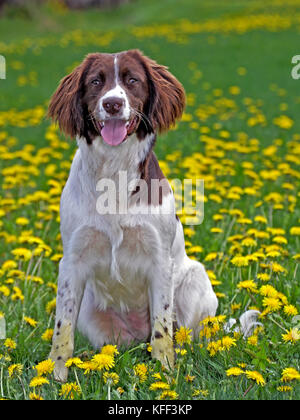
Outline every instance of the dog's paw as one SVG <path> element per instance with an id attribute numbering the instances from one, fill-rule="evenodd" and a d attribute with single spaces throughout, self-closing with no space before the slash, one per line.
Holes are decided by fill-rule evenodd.
<path id="1" fill-rule="evenodd" d="M 170 369 L 174 369 L 174 353 L 173 342 L 172 338 L 169 334 L 164 332 L 161 328 L 154 328 L 154 332 L 152 337 L 151 344 L 152 349 L 151 353 L 152 357 L 160 361 L 165 368 Z"/>
<path id="2" fill-rule="evenodd" d="M 64 383 L 67 381 L 68 375 L 68 369 L 65 365 L 66 361 L 62 359 L 61 359 L 52 353 L 50 353 L 49 358 L 54 361 L 55 361 L 55 365 L 53 373 L 54 377 L 55 380 L 59 382 Z"/>

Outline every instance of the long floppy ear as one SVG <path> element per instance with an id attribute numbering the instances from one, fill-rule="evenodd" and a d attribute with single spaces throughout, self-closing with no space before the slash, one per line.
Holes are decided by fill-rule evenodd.
<path id="1" fill-rule="evenodd" d="M 82 84 L 83 64 L 78 65 L 71 73 L 62 79 L 57 89 L 51 98 L 48 110 L 48 117 L 52 118 L 52 120 L 58 123 L 61 130 L 67 135 L 74 137 L 77 135 L 83 135 L 84 131 L 84 124 L 83 111 L 81 102 L 82 88 Z"/>
<path id="2" fill-rule="evenodd" d="M 167 131 L 170 127 L 174 126 L 177 120 L 181 117 L 185 107 L 185 92 L 181 83 L 169 72 L 167 67 L 159 64 L 153 60 L 145 56 L 138 50 L 134 50 L 134 53 L 140 56 L 147 74 L 149 86 L 149 99 L 146 110 L 144 111 L 151 122 L 154 129 L 156 129 L 160 132 Z"/>

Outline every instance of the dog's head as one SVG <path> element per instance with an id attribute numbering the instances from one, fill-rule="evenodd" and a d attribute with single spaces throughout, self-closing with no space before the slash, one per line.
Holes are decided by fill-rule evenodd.
<path id="1" fill-rule="evenodd" d="M 88 55 L 82 63 L 74 69 L 72 73 L 63 78 L 58 88 L 52 97 L 50 102 L 48 115 L 57 122 L 64 133 L 72 137 L 84 136 L 89 144 L 100 134 L 104 142 L 112 146 L 117 146 L 126 140 L 131 134 L 136 133 L 139 140 L 143 139 L 148 133 L 165 131 L 174 124 L 181 117 L 185 104 L 185 96 L 183 87 L 173 75 L 163 66 L 145 56 L 138 50 L 131 50 L 115 54 L 94 53 Z"/>

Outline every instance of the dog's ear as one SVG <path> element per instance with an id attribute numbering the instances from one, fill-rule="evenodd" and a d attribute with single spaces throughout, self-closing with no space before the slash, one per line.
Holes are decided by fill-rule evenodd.
<path id="1" fill-rule="evenodd" d="M 51 98 L 48 110 L 48 117 L 52 118 L 53 121 L 58 123 L 61 130 L 67 135 L 73 137 L 77 135 L 83 135 L 84 131 L 84 122 L 82 105 L 81 101 L 82 95 L 82 88 L 83 84 L 82 81 L 83 69 L 84 67 L 82 63 L 69 74 L 62 79 L 57 89 Z"/>
<path id="2" fill-rule="evenodd" d="M 181 117 L 185 107 L 185 92 L 181 83 L 169 72 L 167 67 L 159 64 L 153 60 L 143 55 L 138 49 L 133 52 L 138 55 L 143 63 L 147 75 L 149 88 L 149 99 L 147 105 L 147 109 L 143 110 L 150 120 L 154 129 L 160 132 L 167 131 L 170 127 L 174 126 L 177 120 Z"/>

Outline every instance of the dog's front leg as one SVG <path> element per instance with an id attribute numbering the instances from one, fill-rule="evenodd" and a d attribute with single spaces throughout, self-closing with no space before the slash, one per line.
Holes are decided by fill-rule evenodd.
<path id="1" fill-rule="evenodd" d="M 164 261 L 164 263 L 155 269 L 152 273 L 150 281 L 150 304 L 152 328 L 151 344 L 152 350 L 152 357 L 158 359 L 166 368 L 174 368 L 173 328 L 173 311 L 174 289 L 172 273 L 172 264 Z"/>
<path id="2" fill-rule="evenodd" d="M 85 285 L 84 277 L 79 267 L 72 261 L 63 258 L 60 263 L 58 282 L 58 287 L 56 303 L 56 316 L 52 344 L 52 348 L 49 357 L 55 362 L 54 377 L 58 382 L 66 382 L 68 374 L 68 369 L 65 365 L 66 361 L 72 356 L 74 347 L 74 334 L 80 307 Z"/>

